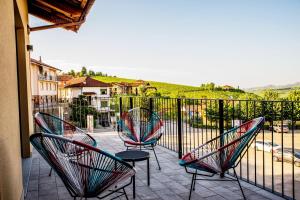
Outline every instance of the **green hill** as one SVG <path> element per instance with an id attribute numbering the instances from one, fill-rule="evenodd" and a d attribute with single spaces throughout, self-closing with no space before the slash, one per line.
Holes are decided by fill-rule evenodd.
<path id="1" fill-rule="evenodd" d="M 200 87 L 176 84 L 161 82 L 151 81 L 147 81 L 151 84 L 149 85 L 156 87 L 159 93 L 163 96 L 171 97 L 175 97 L 198 98 L 222 98 L 226 99 L 230 98 L 237 99 L 247 99 L 251 98 L 252 99 L 257 98 L 257 96 L 253 94 L 249 93 L 237 92 L 225 91 L 205 90 L 201 90 Z M 116 82 L 126 82 L 131 83 L 136 81 L 137 80 L 124 78 L 105 76 L 96 76 L 92 78 L 94 78 L 100 81 L 107 82 L 107 83 Z"/>
<path id="2" fill-rule="evenodd" d="M 250 92 L 251 92 L 260 96 L 261 96 L 264 91 L 270 89 L 275 91 L 279 93 L 280 98 L 284 98 L 287 97 L 288 93 L 292 90 L 299 88 L 300 88 L 300 82 L 296 82 L 296 83 L 284 85 L 270 85 L 259 87 L 257 87 L 245 89 L 245 91 Z"/>

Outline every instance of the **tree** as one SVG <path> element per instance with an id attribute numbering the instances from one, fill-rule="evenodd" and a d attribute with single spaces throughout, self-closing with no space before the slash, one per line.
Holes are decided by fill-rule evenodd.
<path id="1" fill-rule="evenodd" d="M 87 75 L 87 71 L 86 67 L 83 66 L 80 73 L 81 78 L 82 76 L 86 76 Z"/>
<path id="2" fill-rule="evenodd" d="M 290 102 L 289 103 L 289 109 L 291 114 L 293 114 L 294 118 L 292 119 L 297 120 L 299 120 L 300 118 L 300 88 L 299 88 L 289 91 L 287 98 L 287 100 L 292 101 Z"/>
<path id="3" fill-rule="evenodd" d="M 300 88 L 298 89 L 299 88 L 289 91 L 287 98 L 289 101 L 300 101 Z"/>
<path id="4" fill-rule="evenodd" d="M 103 76 L 102 72 L 96 72 L 95 75 L 98 76 Z"/>
<path id="5" fill-rule="evenodd" d="M 86 127 L 87 125 L 87 115 L 89 114 L 94 116 L 94 124 L 95 126 L 98 115 L 97 110 L 93 107 L 89 106 L 89 104 L 86 96 L 81 95 L 77 98 L 74 98 L 72 102 L 72 103 L 69 104 L 71 111 L 70 119 L 75 122 L 76 122 L 77 125 L 81 127 Z"/>
<path id="6" fill-rule="evenodd" d="M 279 98 L 279 93 L 277 91 L 270 89 L 266 89 L 268 90 L 264 90 L 262 94 L 264 100 L 278 100 Z"/>
<path id="7" fill-rule="evenodd" d="M 68 75 L 73 75 L 71 76 L 75 77 L 75 71 L 72 69 L 69 73 L 68 71 Z"/>
<path id="8" fill-rule="evenodd" d="M 213 82 L 209 82 L 211 83 L 201 84 L 200 88 L 204 90 L 214 90 L 215 88 L 215 84 Z"/>
<path id="9" fill-rule="evenodd" d="M 88 76 L 95 76 L 95 72 L 91 70 L 88 71 Z"/>

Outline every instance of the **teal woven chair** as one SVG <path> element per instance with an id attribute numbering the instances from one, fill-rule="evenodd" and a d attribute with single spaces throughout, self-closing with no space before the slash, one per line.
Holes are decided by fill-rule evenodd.
<path id="1" fill-rule="evenodd" d="M 264 122 L 264 117 L 260 117 L 245 123 L 238 127 L 232 129 L 198 147 L 198 148 L 183 156 L 179 163 L 181 166 L 185 167 L 187 173 L 192 174 L 192 181 L 190 190 L 189 199 L 191 199 L 192 190 L 195 190 L 195 186 L 196 180 L 204 180 L 227 181 L 237 181 L 243 196 L 245 200 L 246 199 L 235 170 L 235 168 L 240 162 L 249 145 L 259 132 L 263 126 Z M 233 169 L 233 176 L 225 176 L 225 174 L 229 169 Z M 212 177 L 219 173 L 221 178 L 217 179 L 205 178 L 206 177 Z M 197 176 L 203 177 L 198 179 Z"/>
<path id="2" fill-rule="evenodd" d="M 61 179 L 69 193 L 73 198 L 75 200 L 76 198 L 83 199 L 91 198 L 104 199 L 114 194 L 113 199 L 123 196 L 128 200 L 125 188 L 132 183 L 132 178 L 135 174 L 135 169 L 130 165 L 119 158 L 104 151 L 81 142 L 63 137 L 61 135 L 57 135 L 42 133 L 37 133 L 30 136 L 30 142 L 39 153 L 53 169 Z"/>
<path id="3" fill-rule="evenodd" d="M 56 116 L 46 113 L 41 112 L 37 112 L 35 115 L 35 121 L 41 130 L 42 131 L 49 134 L 60 135 L 61 135 L 67 138 L 76 140 L 95 147 L 97 146 L 96 140 L 93 137 L 83 130 L 60 118 Z"/>
<path id="4" fill-rule="evenodd" d="M 91 146 L 96 147 L 97 143 L 95 139 L 83 130 L 82 130 L 66 121 L 59 118 L 59 117 L 46 113 L 41 112 L 37 112 L 35 115 L 35 121 L 37 125 L 38 125 L 42 132 L 55 135 L 59 135 L 69 139 L 75 140 Z M 52 167 L 49 174 L 49 176 L 51 176 L 52 171 Z"/>

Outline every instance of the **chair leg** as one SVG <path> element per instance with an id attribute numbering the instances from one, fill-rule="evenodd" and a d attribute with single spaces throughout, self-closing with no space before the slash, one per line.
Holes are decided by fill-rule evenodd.
<path id="1" fill-rule="evenodd" d="M 195 174 L 193 174 L 192 179 L 190 190 L 189 196 L 189 200 L 191 199 L 192 189 L 193 191 L 195 179 Z"/>
<path id="2" fill-rule="evenodd" d="M 49 174 L 50 177 L 52 175 L 52 171 L 53 169 L 51 167 Z"/>
<path id="3" fill-rule="evenodd" d="M 235 170 L 235 168 L 233 168 L 234 172 L 234 174 L 238 183 L 239 186 L 244 199 L 246 200 L 246 198 L 244 194 L 244 192 L 241 186 L 239 179 Z"/>
<path id="4" fill-rule="evenodd" d="M 156 153 L 154 147 L 152 145 L 152 149 L 154 153 L 157 163 L 158 165 L 160 171 L 161 169 Z"/>
<path id="5" fill-rule="evenodd" d="M 123 190 L 126 200 L 129 200 L 127 194 L 125 190 L 125 188 L 123 188 Z"/>
<path id="6" fill-rule="evenodd" d="M 195 186 L 196 184 L 197 174 L 196 175 L 197 171 L 196 171 L 194 180 L 193 191 L 195 191 Z"/>

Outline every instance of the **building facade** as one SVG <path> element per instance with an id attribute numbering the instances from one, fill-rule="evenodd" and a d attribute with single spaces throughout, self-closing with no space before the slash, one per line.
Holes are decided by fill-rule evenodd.
<path id="1" fill-rule="evenodd" d="M 73 98 L 78 98 L 81 96 L 85 96 L 87 100 L 89 106 L 95 108 L 98 113 L 99 120 L 98 123 L 103 126 L 109 126 L 110 120 L 110 114 L 114 111 L 110 109 L 111 84 L 99 81 L 94 79 L 90 77 L 77 77 L 79 78 L 74 78 L 66 82 L 64 88 L 59 91 L 66 96 L 59 100 L 72 102 Z"/>
<path id="2" fill-rule="evenodd" d="M 83 23 L 94 1 L 89 0 L 85 1 L 70 1 L 60 0 L 60 8 L 57 8 L 56 1 L 47 1 L 43 0 L 39 1 L 19 0 L 0 0 L 0 11 L 1 15 L 0 22 L 0 52 L 1 56 L 0 63 L 0 67 L 1 71 L 0 76 L 1 80 L 0 89 L 1 94 L 0 101 L 1 106 L 0 109 L 0 200 L 16 200 L 23 199 L 26 194 L 26 187 L 27 179 L 22 171 L 26 171 L 26 158 L 31 158 L 31 148 L 29 138 L 34 131 L 33 127 L 31 85 L 30 56 L 30 52 L 34 48 L 30 45 L 29 36 L 30 32 L 49 28 L 62 27 L 73 31 L 77 31 Z M 46 21 L 51 23 L 44 26 L 34 27 L 29 27 L 29 13 Z M 79 12 L 77 15 L 73 15 L 69 6 L 76 7 Z M 76 2 L 81 6 L 74 5 L 74 2 Z"/>
<path id="3" fill-rule="evenodd" d="M 61 70 L 59 69 L 44 63 L 40 60 L 36 60 L 31 58 L 30 66 L 31 70 L 31 83 L 32 97 L 34 104 L 34 106 L 39 106 L 55 104 L 57 102 L 58 96 L 58 82 L 57 78 L 58 74 Z"/>
<path id="4" fill-rule="evenodd" d="M 64 101 L 69 98 L 71 98 L 70 95 L 70 89 L 64 87 L 67 85 L 67 82 L 74 78 L 72 75 L 68 75 L 62 74 L 64 75 L 60 75 L 57 77 L 58 83 L 58 97 L 59 101 Z"/>

